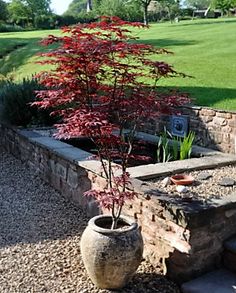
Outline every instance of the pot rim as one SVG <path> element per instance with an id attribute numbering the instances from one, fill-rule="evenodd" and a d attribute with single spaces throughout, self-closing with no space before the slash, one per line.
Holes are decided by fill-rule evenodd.
<path id="1" fill-rule="evenodd" d="M 138 226 L 137 222 L 134 222 L 134 220 L 132 218 L 124 216 L 120 216 L 119 220 L 120 219 L 122 220 L 129 225 L 129 227 L 123 228 L 114 229 L 114 230 L 109 229 L 100 227 L 96 225 L 96 221 L 100 219 L 109 219 L 113 218 L 109 215 L 99 215 L 94 217 L 89 220 L 88 225 L 91 229 L 99 233 L 113 235 L 121 234 L 126 233 L 130 231 L 134 230 L 138 228 Z"/>

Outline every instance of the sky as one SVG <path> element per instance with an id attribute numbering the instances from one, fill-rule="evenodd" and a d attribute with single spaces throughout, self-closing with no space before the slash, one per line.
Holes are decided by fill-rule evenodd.
<path id="1" fill-rule="evenodd" d="M 66 11 L 69 5 L 72 1 L 73 0 L 52 0 L 51 3 L 51 8 L 55 13 L 60 15 L 61 14 Z"/>

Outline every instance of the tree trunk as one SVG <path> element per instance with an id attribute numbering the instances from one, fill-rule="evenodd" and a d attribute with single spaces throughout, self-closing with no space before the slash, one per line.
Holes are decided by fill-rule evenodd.
<path id="1" fill-rule="evenodd" d="M 210 4 L 209 6 L 204 13 L 204 17 L 206 18 L 210 10 L 211 6 Z"/>
<path id="2" fill-rule="evenodd" d="M 92 0 L 87 0 L 87 12 L 90 12 L 92 9 Z"/>
<path id="3" fill-rule="evenodd" d="M 143 15 L 143 19 L 144 25 L 148 25 L 148 5 L 144 4 L 143 9 L 143 13 L 144 11 Z"/>

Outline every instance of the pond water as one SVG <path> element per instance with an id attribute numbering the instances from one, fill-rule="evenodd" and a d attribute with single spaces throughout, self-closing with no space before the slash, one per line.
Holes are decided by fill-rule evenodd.
<path id="1" fill-rule="evenodd" d="M 157 143 L 153 142 L 148 142 L 143 140 L 139 140 L 137 139 L 134 144 L 131 154 L 136 156 L 136 158 L 131 158 L 128 163 L 128 167 L 132 167 L 137 166 L 150 164 L 161 163 L 163 162 L 163 152 L 161 151 L 158 157 L 158 150 Z M 64 142 L 78 148 L 91 153 L 95 155 L 99 154 L 98 153 L 96 146 L 92 140 L 88 138 L 84 137 L 80 137 L 82 138 L 75 138 L 67 140 L 61 140 Z M 115 163 L 119 164 L 121 160 L 118 157 L 113 160 Z M 200 156 L 201 155 L 195 154 L 194 154 L 190 156 L 195 158 Z M 172 161 L 174 160 L 170 158 L 168 161 Z"/>

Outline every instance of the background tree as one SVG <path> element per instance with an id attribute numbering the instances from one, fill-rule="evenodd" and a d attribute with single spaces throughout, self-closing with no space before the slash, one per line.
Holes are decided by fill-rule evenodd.
<path id="1" fill-rule="evenodd" d="M 40 22 L 46 21 L 46 23 L 50 23 L 49 18 L 52 17 L 53 13 L 52 13 L 50 8 L 51 0 L 11 0 L 11 1 L 8 5 L 8 9 L 10 20 L 11 22 L 22 25 L 24 26 L 26 23 L 31 25 L 37 28 L 37 24 Z M 42 21 L 38 21 L 41 17 Z M 52 26 L 48 26 L 49 29 Z"/>
<path id="2" fill-rule="evenodd" d="M 81 12 L 86 11 L 87 3 L 87 1 L 85 0 L 73 0 L 69 5 L 67 11 L 62 15 L 69 15 L 76 16 Z"/>
<path id="3" fill-rule="evenodd" d="M 150 21 L 154 21 L 167 20 L 167 19 L 173 22 L 173 20 L 177 20 L 178 21 L 181 14 L 181 10 L 179 1 L 175 0 L 159 0 L 157 1 L 151 1 L 149 8 L 149 10 L 148 17 Z"/>
<path id="4" fill-rule="evenodd" d="M 26 6 L 30 14 L 30 18 L 33 20 L 33 24 L 36 28 L 37 26 L 36 19 L 36 15 L 38 17 L 39 15 L 42 16 L 53 14 L 52 13 L 50 8 L 51 0 L 21 0 L 24 5 Z"/>
<path id="5" fill-rule="evenodd" d="M 222 15 L 227 14 L 229 14 L 231 8 L 232 8 L 236 7 L 236 0 L 212 0 L 214 8 L 219 9 L 222 11 Z"/>
<path id="6" fill-rule="evenodd" d="M 7 6 L 9 17 L 10 22 L 13 23 L 24 26 L 26 26 L 26 24 L 29 24 L 30 20 L 30 11 L 27 5 L 25 4 L 20 0 L 12 0 Z M 32 22 L 32 19 L 31 20 Z"/>
<path id="7" fill-rule="evenodd" d="M 132 21 L 137 21 L 142 22 L 143 18 L 143 13 L 139 3 L 136 2 L 138 1 L 128 1 L 130 0 L 126 1 L 126 6 L 125 4 L 126 10 L 126 16 L 127 20 Z"/>
<path id="8" fill-rule="evenodd" d="M 96 19 L 97 17 L 102 15 L 117 16 L 125 20 L 134 21 L 142 21 L 142 5 L 136 0 L 96 0 L 90 1 L 92 5 L 92 10 L 87 14 L 87 8 L 88 0 L 73 0 L 69 6 L 67 10 L 63 15 L 66 16 L 71 16 L 78 17 L 80 22 L 84 16 L 84 22 L 90 19 Z"/>
<path id="9" fill-rule="evenodd" d="M 205 9 L 209 7 L 211 5 L 212 1 L 213 0 L 185 0 L 184 3 L 187 7 L 191 7 L 197 9 Z"/>
<path id="10" fill-rule="evenodd" d="M 124 0 L 101 0 L 101 1 L 98 7 L 97 8 L 99 15 L 116 16 L 120 17 L 122 19 L 127 19 L 127 8 L 124 2 Z"/>
<path id="11" fill-rule="evenodd" d="M 51 13 L 50 4 L 51 4 L 51 0 L 23 0 L 23 3 L 25 3 L 27 7 L 28 7 L 32 14 L 38 14 L 36 15 L 43 14 L 47 14 Z"/>
<path id="12" fill-rule="evenodd" d="M 55 27 L 59 20 L 58 20 L 56 15 L 51 14 L 45 15 L 46 14 L 42 14 L 40 15 L 36 15 L 34 20 L 34 24 L 36 28 L 41 29 L 50 29 L 55 28 Z"/>
<path id="13" fill-rule="evenodd" d="M 0 22 L 1 20 L 4 21 L 7 19 L 7 4 L 2 0 L 0 0 Z"/>
<path id="14" fill-rule="evenodd" d="M 191 7 L 197 9 L 204 9 L 208 8 L 207 9 L 206 15 L 208 11 L 213 8 L 215 9 L 219 9 L 222 11 L 222 15 L 227 14 L 229 14 L 231 8 L 232 8 L 236 7 L 236 0 L 185 0 L 184 4 L 188 7 Z"/>
<path id="15" fill-rule="evenodd" d="M 142 8 L 143 12 L 143 23 L 146 25 L 148 25 L 148 7 L 152 0 L 135 0 L 140 6 Z"/>
<path id="16" fill-rule="evenodd" d="M 99 16 L 105 15 L 112 16 L 117 16 L 124 20 L 133 21 L 142 21 L 147 25 L 149 21 L 149 17 L 156 13 L 152 11 L 148 11 L 149 4 L 152 4 L 151 7 L 157 6 L 163 8 L 160 10 L 165 10 L 164 16 L 167 15 L 170 20 L 172 20 L 179 15 L 180 9 L 179 0 L 95 0 L 91 1 L 89 2 L 92 3 L 92 11 L 89 12 L 95 19 Z M 64 15 L 83 16 L 81 15 L 87 11 L 88 0 L 73 0 L 68 9 Z M 151 20 L 156 20 L 153 16 Z M 89 15 L 87 13 L 87 18 Z"/>
<path id="17" fill-rule="evenodd" d="M 167 13 L 168 17 L 171 22 L 173 22 L 173 20 L 177 18 L 177 21 L 180 14 L 180 5 L 179 1 L 173 0 L 159 0 L 159 2 L 161 6 Z"/>

